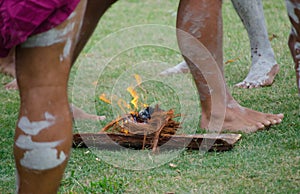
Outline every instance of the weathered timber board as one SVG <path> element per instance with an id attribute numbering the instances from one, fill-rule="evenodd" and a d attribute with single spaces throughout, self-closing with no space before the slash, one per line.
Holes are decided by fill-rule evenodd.
<path id="1" fill-rule="evenodd" d="M 196 134 L 192 135 L 176 135 L 164 136 L 159 138 L 158 144 L 160 150 L 169 149 L 180 149 L 185 148 L 194 150 L 215 151 L 227 151 L 233 148 L 234 144 L 241 138 L 241 134 Z M 127 134 L 105 133 L 78 133 L 73 135 L 73 148 L 84 148 L 91 147 L 99 149 L 118 150 L 127 148 L 138 149 L 142 149 L 143 144 L 145 148 L 151 148 L 153 144 L 154 136 L 152 135 L 148 135 L 146 136 L 138 134 Z"/>

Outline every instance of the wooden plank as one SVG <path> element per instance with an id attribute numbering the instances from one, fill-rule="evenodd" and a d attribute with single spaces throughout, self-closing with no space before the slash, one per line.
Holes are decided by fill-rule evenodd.
<path id="1" fill-rule="evenodd" d="M 179 149 L 185 148 L 195 150 L 214 151 L 227 151 L 233 148 L 234 144 L 241 138 L 241 134 L 196 134 L 192 135 L 167 135 L 159 137 L 158 145 L 160 150 Z M 119 150 L 127 148 L 138 149 L 142 149 L 143 145 L 147 148 L 152 148 L 154 139 L 154 135 L 147 135 L 147 136 L 136 134 L 127 134 L 105 133 L 82 133 L 78 134 L 73 134 L 73 148 L 82 148 L 93 147 L 98 149 Z"/>

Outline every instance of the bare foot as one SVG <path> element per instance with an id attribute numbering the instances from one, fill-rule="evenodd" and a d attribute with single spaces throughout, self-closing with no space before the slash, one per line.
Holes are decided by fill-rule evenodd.
<path id="1" fill-rule="evenodd" d="M 167 69 L 161 72 L 159 75 L 163 76 L 174 75 L 172 74 L 188 73 L 190 72 L 189 68 L 185 61 L 182 62 L 173 67 Z"/>
<path id="2" fill-rule="evenodd" d="M 11 90 L 18 90 L 18 87 L 16 79 L 14 79 L 14 80 L 4 86 L 6 88 L 4 89 Z"/>
<path id="3" fill-rule="evenodd" d="M 225 116 L 225 120 L 222 127 L 222 131 L 237 132 L 251 133 L 260 130 L 269 129 L 270 126 L 275 125 L 281 123 L 284 116 L 283 114 L 268 114 L 255 111 L 241 106 L 236 102 L 234 101 L 228 105 L 226 111 Z M 201 127 L 207 129 L 208 129 L 209 120 L 207 120 L 205 116 L 202 116 Z M 212 131 L 214 130 L 209 130 Z"/>
<path id="4" fill-rule="evenodd" d="M 4 66 L 2 62 L 1 64 L 1 58 L 0 60 L 0 72 L 10 76 L 15 77 L 15 74 L 14 63 L 10 64 L 5 64 Z"/>
<path id="5" fill-rule="evenodd" d="M 256 88 L 266 86 L 271 86 L 274 81 L 275 76 L 276 76 L 279 71 L 279 66 L 277 63 L 270 67 L 269 68 L 266 61 L 261 61 L 259 62 L 258 62 L 251 67 L 250 71 L 245 79 L 241 82 L 235 85 L 236 87 L 243 88 Z"/>
<path id="6" fill-rule="evenodd" d="M 279 71 L 279 65 L 275 64 L 271 67 L 270 68 L 266 67 L 265 62 L 259 62 L 261 63 L 257 63 L 251 67 L 250 71 L 245 79 L 241 82 L 235 85 L 236 87 L 243 88 L 256 88 L 261 87 L 268 86 L 272 85 L 273 82 L 275 77 Z M 185 61 L 184 61 L 173 67 L 167 69 L 161 72 L 159 75 L 164 76 L 183 73 L 189 73 L 190 71 Z"/>
<path id="7" fill-rule="evenodd" d="M 84 119 L 88 120 L 101 121 L 106 119 L 106 117 L 104 116 L 100 116 L 87 113 L 81 109 L 80 109 L 72 104 L 70 104 L 71 111 L 73 115 L 74 120 L 79 120 Z"/>

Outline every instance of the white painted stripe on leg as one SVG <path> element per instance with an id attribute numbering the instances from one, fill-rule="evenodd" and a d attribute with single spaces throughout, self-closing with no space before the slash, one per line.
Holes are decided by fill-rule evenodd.
<path id="1" fill-rule="evenodd" d="M 295 9 L 300 9 L 300 3 L 296 3 L 296 2 L 294 3 L 288 0 L 286 0 L 286 6 L 288 11 L 288 15 L 298 24 L 299 24 L 299 19 L 295 13 Z"/>
<path id="2" fill-rule="evenodd" d="M 16 145 L 20 148 L 28 150 L 38 149 L 49 148 L 53 148 L 61 144 L 62 141 L 63 143 L 63 140 L 56 141 L 50 142 L 36 142 L 32 141 L 32 140 L 31 136 L 21 135 L 20 135 L 16 141 Z"/>
<path id="3" fill-rule="evenodd" d="M 50 46 L 54 44 L 59 43 L 65 42 L 67 38 L 67 34 L 73 30 L 75 25 L 74 21 L 73 23 L 69 23 L 66 27 L 62 29 L 58 29 L 54 28 L 47 31 L 33 36 L 28 38 L 28 39 L 20 46 L 24 48 L 43 47 Z"/>
<path id="4" fill-rule="evenodd" d="M 44 148 L 42 149 L 35 149 L 25 152 L 24 156 L 20 161 L 21 165 L 30 169 L 37 170 L 44 170 L 51 169 L 58 166 L 63 163 L 66 159 L 67 158 L 64 152 L 62 150 L 60 153 L 58 157 L 58 153 L 57 149 L 49 148 Z"/>
<path id="5" fill-rule="evenodd" d="M 17 140 L 15 145 L 19 147 L 19 148 L 27 150 L 24 155 L 20 162 L 21 165 L 30 169 L 39 170 L 44 170 L 53 168 L 61 164 L 65 161 L 66 157 L 65 153 L 62 150 L 59 155 L 59 158 L 57 153 L 58 151 L 54 148 L 63 142 L 63 140 L 59 141 L 49 142 L 36 142 L 32 141 L 31 136 L 20 135 Z"/>
<path id="6" fill-rule="evenodd" d="M 44 115 L 46 120 L 42 121 L 36 121 L 32 122 L 25 116 L 21 117 L 19 123 L 18 122 L 18 127 L 25 133 L 29 135 L 36 135 L 42 130 L 47 128 L 51 126 L 55 123 L 55 117 L 49 113 L 47 111 Z"/>
<path id="7" fill-rule="evenodd" d="M 72 42 L 71 38 L 68 38 L 63 50 L 63 54 L 61 55 L 60 56 L 60 61 L 62 61 L 68 57 L 70 55 L 72 46 Z"/>
<path id="8" fill-rule="evenodd" d="M 45 111 L 45 120 L 41 121 L 36 121 L 32 122 L 25 116 L 21 117 L 20 122 L 19 120 L 18 127 L 27 135 L 19 135 L 16 141 L 15 145 L 21 149 L 26 150 L 23 157 L 20 161 L 21 165 L 29 169 L 38 170 L 45 170 L 50 169 L 56 167 L 64 162 L 67 158 L 66 154 L 61 150 L 58 156 L 58 151 L 55 147 L 59 146 L 64 140 L 61 140 L 49 142 L 36 142 L 32 140 L 32 136 L 38 135 L 39 132 L 50 127 L 55 124 L 55 117 L 51 114 Z"/>

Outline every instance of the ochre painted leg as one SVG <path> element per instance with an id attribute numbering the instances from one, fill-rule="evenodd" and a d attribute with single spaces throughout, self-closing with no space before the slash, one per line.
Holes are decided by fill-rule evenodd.
<path id="1" fill-rule="evenodd" d="M 299 97 L 300 95 L 300 0 L 286 0 L 286 4 L 289 17 L 291 24 L 291 30 L 288 43 L 294 62 L 295 65 L 296 77 L 298 91 Z"/>
<path id="2" fill-rule="evenodd" d="M 215 111 L 218 110 L 226 109 L 225 119 L 221 129 L 236 132 L 254 132 L 274 124 L 280 123 L 284 115 L 280 114 L 276 115 L 262 113 L 242 107 L 235 101 L 226 87 L 225 94 L 213 88 L 220 88 L 220 86 L 208 85 L 204 77 L 208 77 L 213 80 L 221 80 L 222 84 L 220 85 L 225 85 L 223 73 L 222 33 L 222 17 L 221 10 L 222 0 L 217 0 L 213 1 L 209 0 L 181 0 L 179 6 L 177 22 L 177 28 L 189 33 L 203 44 L 211 54 L 212 57 L 207 57 L 207 55 L 201 55 L 199 51 L 195 52 L 191 49 L 192 43 L 186 41 L 185 37 L 181 37 L 180 33 L 178 33 L 179 46 L 190 68 L 199 92 L 202 109 L 201 127 L 211 130 L 215 130 L 212 128 L 208 128 L 211 119 L 219 118 L 222 116 L 221 111 Z M 218 99 L 216 104 L 212 105 L 212 99 L 213 97 Z M 220 74 L 213 67 L 218 66 Z M 197 66 L 206 71 L 200 72 Z M 218 107 L 212 110 L 212 106 Z M 191 57 L 190 60 L 187 56 Z"/>
<path id="3" fill-rule="evenodd" d="M 20 92 L 21 102 L 20 112 L 15 135 L 14 153 L 17 170 L 17 193 L 56 193 L 59 187 L 70 153 L 72 138 L 72 122 L 67 95 L 67 83 L 71 64 L 72 54 L 74 50 L 74 43 L 79 31 L 79 27 L 83 17 L 86 1 L 82 0 L 69 18 L 64 22 L 55 28 L 48 31 L 31 37 L 16 49 L 16 74 Z"/>

